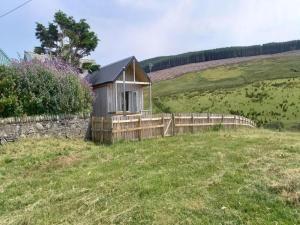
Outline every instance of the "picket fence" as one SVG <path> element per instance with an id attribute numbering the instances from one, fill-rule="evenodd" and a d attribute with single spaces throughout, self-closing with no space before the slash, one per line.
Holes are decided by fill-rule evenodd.
<path id="1" fill-rule="evenodd" d="M 174 136 L 180 134 L 197 132 L 221 127 L 226 128 L 248 127 L 253 128 L 257 125 L 251 120 L 242 116 L 218 114 L 180 113 L 172 114 L 165 114 L 139 115 L 118 116 L 106 117 L 92 117 L 91 123 L 92 133 L 92 141 L 100 143 L 113 143 L 122 140 L 140 140 L 159 137 Z"/>

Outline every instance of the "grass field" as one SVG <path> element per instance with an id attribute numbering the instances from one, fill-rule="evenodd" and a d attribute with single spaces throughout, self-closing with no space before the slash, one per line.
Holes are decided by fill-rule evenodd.
<path id="1" fill-rule="evenodd" d="M 99 146 L 79 140 L 53 139 L 24 140 L 0 147 L 0 224 L 199 224 L 253 224 L 257 225 L 280 224 L 300 224 L 300 138 L 299 133 L 278 132 L 254 130 L 247 130 L 210 132 L 137 142 L 125 143 L 118 143 L 112 146 Z"/>
<path id="2" fill-rule="evenodd" d="M 271 127 L 285 126 L 290 129 L 296 130 L 300 130 L 300 56 L 294 56 L 288 57 L 260 60 L 228 66 L 223 66 L 195 73 L 189 73 L 175 79 L 158 82 L 153 85 L 154 104 L 156 111 L 174 112 L 202 112 L 225 113 L 233 113 L 243 115 L 255 120 L 259 124 L 265 125 Z"/>

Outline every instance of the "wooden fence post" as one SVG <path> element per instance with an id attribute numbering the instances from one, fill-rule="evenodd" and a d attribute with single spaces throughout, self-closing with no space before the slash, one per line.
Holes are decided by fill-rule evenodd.
<path id="1" fill-rule="evenodd" d="M 100 139 L 100 143 L 103 143 L 104 135 L 104 117 L 101 117 L 101 131 L 99 132 L 101 132 L 100 136 L 101 134 Z"/>
<path id="2" fill-rule="evenodd" d="M 110 118 L 109 117 L 108 122 L 109 126 L 108 124 L 109 130 L 108 128 L 109 131 L 107 132 L 110 132 L 109 137 L 110 135 L 110 140 L 109 140 L 111 144 L 113 144 L 115 140 L 114 139 L 114 131 L 113 133 L 114 128 L 113 124 L 113 120 L 114 119 Z"/>
<path id="3" fill-rule="evenodd" d="M 94 134 L 94 118 L 92 115 L 91 120 L 91 127 L 92 139 L 93 143 L 95 141 Z"/>
<path id="4" fill-rule="evenodd" d="M 175 136 L 175 132 L 176 134 L 175 129 L 175 116 L 173 112 L 172 114 L 172 136 Z"/>
<path id="5" fill-rule="evenodd" d="M 236 123 L 237 125 L 236 120 L 236 116 L 234 114 L 234 128 L 238 127 L 237 126 Z"/>
<path id="6" fill-rule="evenodd" d="M 162 126 L 161 131 L 162 133 L 162 137 L 165 137 L 164 132 L 165 134 L 164 127 L 164 115 L 162 115 Z"/>
<path id="7" fill-rule="evenodd" d="M 191 117 L 191 121 L 192 127 L 191 128 L 191 132 L 194 133 L 194 114 L 192 113 Z"/>
<path id="8" fill-rule="evenodd" d="M 138 120 L 138 125 L 140 129 L 138 131 L 138 137 L 140 142 L 142 139 L 142 117 L 141 114 Z"/>

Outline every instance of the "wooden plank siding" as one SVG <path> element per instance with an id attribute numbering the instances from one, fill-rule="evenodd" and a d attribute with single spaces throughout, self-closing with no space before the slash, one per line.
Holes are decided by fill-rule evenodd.
<path id="1" fill-rule="evenodd" d="M 99 87 L 94 90 L 94 96 L 93 111 L 93 115 L 96 116 L 101 116 L 106 115 L 108 111 L 107 102 L 108 102 L 107 99 L 111 97 L 108 96 L 108 89 L 109 85 L 104 85 L 106 86 Z"/>
<path id="2" fill-rule="evenodd" d="M 94 97 L 93 115 L 96 116 L 103 116 L 109 114 L 123 111 L 122 105 L 123 99 L 123 84 L 112 83 L 98 88 L 94 90 L 94 94 L 95 98 Z M 135 112 L 135 113 L 143 111 L 143 104 L 144 106 L 143 99 L 143 85 L 133 84 L 126 84 L 125 87 L 125 92 L 129 91 L 137 93 L 136 94 L 136 99 L 137 103 L 135 108 L 132 103 L 132 98 L 129 102 L 129 111 L 131 112 Z M 116 100 L 116 96 L 117 94 L 117 98 Z"/>
<path id="3" fill-rule="evenodd" d="M 247 118 L 233 115 L 212 114 L 186 113 L 182 114 L 176 113 L 178 114 L 171 114 L 139 115 L 134 115 L 105 117 L 92 117 L 92 137 L 93 141 L 101 143 L 113 143 L 122 140 L 138 140 L 161 137 L 179 135 L 179 134 L 199 132 L 211 129 L 215 126 L 220 126 L 224 128 L 229 129 L 240 127 L 247 127 L 252 128 L 256 127 L 255 123 L 251 120 Z"/>
<path id="4" fill-rule="evenodd" d="M 93 108 L 93 116 L 104 116 L 118 114 L 123 112 L 124 91 L 123 80 L 123 76 L 119 76 L 119 78 L 114 82 L 101 85 L 94 88 L 94 94 L 95 96 Z M 125 72 L 125 82 L 130 82 L 125 84 L 125 92 L 130 92 L 129 107 L 128 113 L 141 113 L 144 109 L 144 95 L 143 88 L 151 83 L 145 78 L 141 75 L 141 71 L 137 71 L 137 72 L 134 78 L 134 70 L 132 65 L 129 65 Z M 134 99 L 133 94 L 136 98 L 136 106 L 134 103 Z"/>

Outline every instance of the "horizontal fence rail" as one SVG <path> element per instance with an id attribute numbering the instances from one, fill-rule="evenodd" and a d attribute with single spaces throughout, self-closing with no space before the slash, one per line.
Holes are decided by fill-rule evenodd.
<path id="1" fill-rule="evenodd" d="M 92 124 L 92 140 L 96 142 L 105 143 L 113 143 L 120 140 L 139 140 L 159 137 L 172 136 L 180 134 L 197 132 L 211 129 L 215 127 L 217 128 L 222 127 L 227 128 L 248 127 L 253 128 L 257 126 L 253 121 L 245 117 L 233 115 L 193 113 L 178 113 L 174 114 L 163 114 L 141 115 L 116 116 L 110 117 L 92 117 L 91 126 Z"/>

